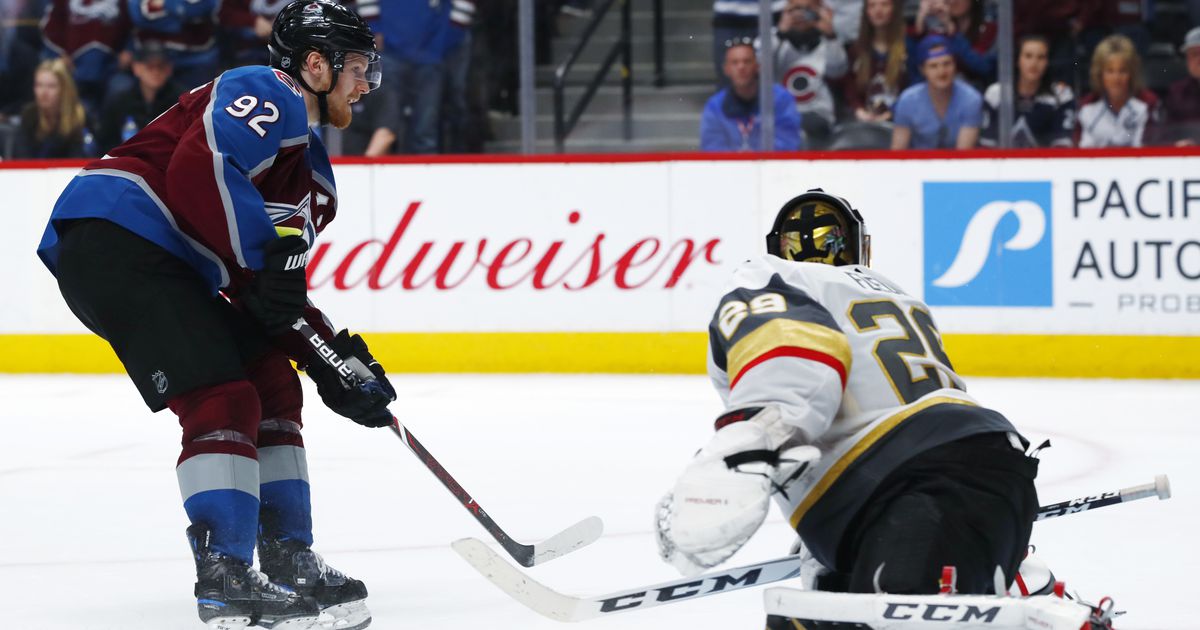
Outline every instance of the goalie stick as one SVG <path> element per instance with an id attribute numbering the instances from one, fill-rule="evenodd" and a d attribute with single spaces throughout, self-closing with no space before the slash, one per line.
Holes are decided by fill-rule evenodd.
<path id="1" fill-rule="evenodd" d="M 1078 498 L 1041 507 L 1035 520 L 1039 521 L 1044 519 L 1088 510 L 1124 502 L 1157 496 L 1161 500 L 1165 500 L 1171 497 L 1170 483 L 1166 475 L 1157 475 L 1153 483 L 1136 486 L 1108 492 L 1098 495 Z"/>
<path id="2" fill-rule="evenodd" d="M 557 621 L 575 622 L 632 610 L 642 610 L 653 607 L 785 580 L 799 576 L 803 561 L 801 555 L 792 555 L 726 570 L 616 592 L 605 595 L 580 598 L 558 592 L 536 581 L 501 558 L 484 543 L 476 538 L 464 538 L 452 543 L 452 548 L 468 563 L 487 579 L 511 597 L 535 612 Z M 1154 483 L 1050 505 L 1039 509 L 1037 521 L 1123 502 L 1156 496 L 1165 499 L 1170 497 L 1169 483 L 1165 475 L 1158 475 Z M 1072 504 L 1081 509 L 1067 510 L 1062 506 Z"/>
<path id="3" fill-rule="evenodd" d="M 527 545 L 516 541 L 507 534 L 398 419 L 393 414 L 393 421 L 390 428 L 417 457 L 443 484 L 505 550 L 511 557 L 523 566 L 530 567 L 552 560 L 596 541 L 603 532 L 603 522 L 595 516 L 589 517 L 538 543 Z M 379 387 L 375 376 L 362 361 L 353 356 L 344 360 L 331 348 L 321 335 L 301 317 L 292 327 L 303 335 L 318 357 L 334 369 L 353 387 Z"/>

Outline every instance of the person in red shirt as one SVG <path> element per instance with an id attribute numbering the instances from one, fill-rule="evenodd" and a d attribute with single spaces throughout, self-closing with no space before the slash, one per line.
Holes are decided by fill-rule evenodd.
<path id="1" fill-rule="evenodd" d="M 1192 145 L 1200 141 L 1200 26 L 1189 31 L 1180 50 L 1186 56 L 1188 76 L 1173 82 L 1169 87 L 1164 103 L 1164 112 L 1169 128 L 1168 132 L 1179 146 Z"/>

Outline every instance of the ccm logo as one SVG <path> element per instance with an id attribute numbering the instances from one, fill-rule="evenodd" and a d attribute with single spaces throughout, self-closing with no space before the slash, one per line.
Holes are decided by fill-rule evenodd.
<path id="1" fill-rule="evenodd" d="M 645 591 L 631 593 L 603 600 L 600 611 L 604 613 L 619 611 L 637 607 L 651 597 L 659 602 L 664 602 L 689 598 L 700 595 L 704 595 L 724 590 L 728 587 L 743 588 L 756 584 L 761 574 L 761 569 L 753 569 L 738 577 L 726 574 L 682 584 L 677 584 L 652 591 L 653 595 Z"/>
<path id="2" fill-rule="evenodd" d="M 901 620 L 906 620 L 919 618 L 927 621 L 944 622 L 969 622 L 973 620 L 977 620 L 982 623 L 992 623 L 1000 612 L 1000 607 L 993 607 L 982 609 L 973 605 L 935 604 L 888 603 L 882 616 L 886 619 Z"/>

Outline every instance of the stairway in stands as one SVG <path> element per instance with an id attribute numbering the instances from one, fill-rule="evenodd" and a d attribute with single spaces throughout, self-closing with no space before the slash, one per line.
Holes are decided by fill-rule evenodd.
<path id="1" fill-rule="evenodd" d="M 623 140 L 622 98 L 619 62 L 613 66 L 566 142 L 566 153 L 689 151 L 698 148 L 700 114 L 705 102 L 715 92 L 715 76 L 711 61 L 712 21 L 712 0 L 664 0 L 664 47 L 666 86 L 654 87 L 653 13 L 651 0 L 632 0 L 633 140 Z M 578 42 L 590 19 L 559 15 L 558 22 L 560 35 L 553 42 L 554 63 L 537 67 L 537 153 L 553 153 L 553 72 Z M 619 36 L 620 13 L 618 4 L 613 6 L 568 76 L 565 102 L 568 113 L 584 92 L 586 84 L 597 71 L 606 53 Z M 495 140 L 487 144 L 488 153 L 518 153 L 521 147 L 520 117 L 491 118 Z"/>

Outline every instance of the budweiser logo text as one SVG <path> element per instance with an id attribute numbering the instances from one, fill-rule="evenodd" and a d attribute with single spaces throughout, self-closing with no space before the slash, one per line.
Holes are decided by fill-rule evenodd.
<path id="1" fill-rule="evenodd" d="M 616 288 L 626 290 L 644 287 L 675 288 L 693 263 L 719 265 L 714 253 L 721 239 L 668 239 L 649 236 L 623 245 L 606 240 L 605 232 L 597 232 L 576 244 L 573 238 L 540 243 L 524 237 L 492 242 L 485 238 L 457 240 L 443 246 L 432 240 L 421 240 L 419 228 L 408 234 L 422 204 L 410 203 L 386 242 L 373 239 L 357 243 L 342 254 L 331 254 L 333 244 L 325 241 L 316 246 L 308 266 L 309 286 L 314 289 L 330 284 L 339 291 L 364 286 L 372 291 L 392 288 L 450 290 L 478 277 L 492 290 L 505 290 L 523 286 L 539 290 L 561 289 L 573 292 L 611 282 Z M 579 223 L 582 215 L 576 210 L 566 218 L 571 227 Z"/>

